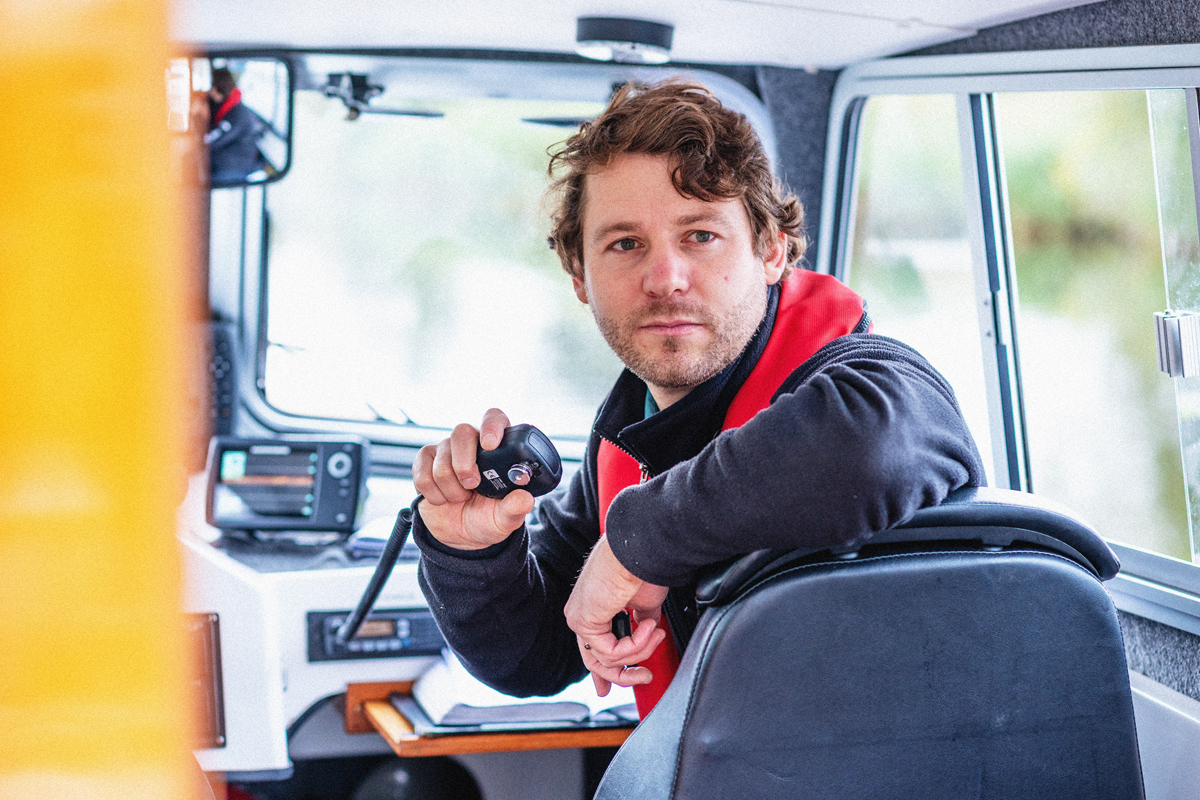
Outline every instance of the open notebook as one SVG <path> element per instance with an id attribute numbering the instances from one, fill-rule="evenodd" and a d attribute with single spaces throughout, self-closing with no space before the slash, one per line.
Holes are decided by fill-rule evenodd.
<path id="1" fill-rule="evenodd" d="M 417 728 L 432 726 L 438 728 L 472 728 L 480 730 L 628 725 L 637 721 L 632 688 L 613 686 L 606 698 L 598 697 L 590 676 L 555 695 L 548 697 L 517 698 L 496 691 L 471 676 L 451 651 L 443 650 L 443 656 L 421 675 L 413 685 L 411 700 L 398 695 L 393 701 Z"/>

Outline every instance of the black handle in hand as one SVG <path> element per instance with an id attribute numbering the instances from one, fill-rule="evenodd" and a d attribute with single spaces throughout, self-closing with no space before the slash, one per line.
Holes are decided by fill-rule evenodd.
<path id="1" fill-rule="evenodd" d="M 499 498 L 518 488 L 524 488 L 536 497 L 548 493 L 557 486 L 562 476 L 562 466 L 559 454 L 550 439 L 534 426 L 523 424 L 506 428 L 499 446 L 493 451 L 477 450 L 477 460 L 482 480 L 476 491 L 484 496 Z M 344 644 L 355 635 L 371 609 L 391 573 L 411 529 L 421 496 L 417 496 L 410 508 L 402 510 L 368 585 L 357 606 L 336 634 L 337 641 Z"/>
<path id="2" fill-rule="evenodd" d="M 628 637 L 632 635 L 632 625 L 628 611 L 620 611 L 612 618 L 611 630 L 613 634 L 618 640 Z"/>
<path id="3" fill-rule="evenodd" d="M 525 489 L 536 497 L 552 491 L 562 478 L 562 464 L 559 454 L 548 437 L 533 425 L 521 424 L 506 428 L 499 446 L 491 451 L 477 448 L 476 462 L 481 474 L 481 482 L 475 491 L 487 497 L 500 498 L 517 489 Z"/>

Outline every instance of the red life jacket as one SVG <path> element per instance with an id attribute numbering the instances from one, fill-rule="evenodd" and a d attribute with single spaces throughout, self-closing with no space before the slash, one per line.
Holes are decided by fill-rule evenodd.
<path id="1" fill-rule="evenodd" d="M 724 420 L 722 430 L 737 428 L 769 405 L 772 396 L 786 378 L 829 341 L 854 331 L 864 317 L 863 299 L 832 276 L 796 269 L 783 284 L 774 326 L 762 355 L 731 403 Z M 597 482 L 601 535 L 605 534 L 608 509 L 619 491 L 642 481 L 642 467 L 634 458 L 604 438 L 597 453 Z M 650 669 L 654 677 L 651 683 L 634 687 L 639 716 L 644 718 L 662 696 L 678 668 L 679 656 L 664 615 L 661 626 L 668 632 L 666 639 L 642 665 Z"/>
<path id="2" fill-rule="evenodd" d="M 212 127 L 215 127 L 228 113 L 234 106 L 241 102 L 242 93 L 240 89 L 234 88 L 217 111 L 212 121 Z"/>

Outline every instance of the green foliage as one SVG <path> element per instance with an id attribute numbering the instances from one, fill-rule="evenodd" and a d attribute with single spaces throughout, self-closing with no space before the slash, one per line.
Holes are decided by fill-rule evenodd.
<path id="1" fill-rule="evenodd" d="M 1012 237 L 1022 306 L 1031 305 L 1074 316 L 1104 315 L 1113 310 L 1112 302 L 1129 303 L 1131 293 L 1150 313 L 1164 302 L 1154 175 L 1144 92 L 1076 92 L 999 95 L 997 109 L 1007 179 Z M 1095 305 L 1077 302 L 1087 296 Z"/>

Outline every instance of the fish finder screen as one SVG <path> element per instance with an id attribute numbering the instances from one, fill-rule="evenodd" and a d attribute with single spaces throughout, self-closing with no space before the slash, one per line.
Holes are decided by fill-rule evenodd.
<path id="1" fill-rule="evenodd" d="M 221 452 L 218 477 L 213 496 L 214 510 L 219 517 L 275 516 L 311 517 L 313 513 L 316 477 L 318 469 L 318 451 L 312 447 L 298 447 L 280 444 L 254 445 L 244 449 L 231 449 Z"/>

